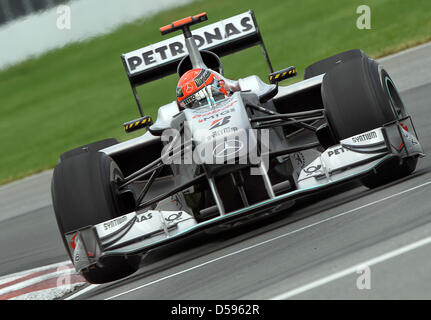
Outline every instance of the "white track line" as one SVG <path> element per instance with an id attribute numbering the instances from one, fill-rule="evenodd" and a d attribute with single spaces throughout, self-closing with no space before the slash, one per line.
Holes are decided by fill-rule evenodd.
<path id="1" fill-rule="evenodd" d="M 386 253 L 371 259 L 358 264 L 325 277 L 307 284 L 274 297 L 270 300 L 284 300 L 303 293 L 344 277 L 357 271 L 361 269 L 365 266 L 371 266 L 385 261 L 431 243 L 431 237 L 428 237 L 405 246 Z"/>
<path id="2" fill-rule="evenodd" d="M 407 189 L 398 193 L 392 195 L 356 208 L 350 210 L 333 216 L 311 224 L 287 233 L 267 240 L 259 243 L 236 251 L 222 256 L 208 261 L 187 269 L 178 272 L 161 278 L 148 283 L 126 291 L 112 296 L 105 299 L 106 300 L 110 300 L 132 292 L 149 286 L 165 280 L 185 273 L 231 256 L 235 255 L 266 244 L 274 241 L 291 235 L 310 228 L 328 221 L 330 221 L 359 210 L 373 205 L 378 203 L 392 198 L 397 197 L 403 194 L 426 186 L 431 184 L 431 180 L 427 182 L 412 188 Z M 79 296 L 79 292 L 75 295 L 75 296 Z"/>

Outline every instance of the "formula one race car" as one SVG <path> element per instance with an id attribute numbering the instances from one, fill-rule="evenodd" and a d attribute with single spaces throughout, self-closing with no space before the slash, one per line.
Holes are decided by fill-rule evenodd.
<path id="1" fill-rule="evenodd" d="M 121 143 L 113 138 L 89 144 L 69 151 L 61 155 L 52 180 L 52 199 L 60 233 L 75 268 L 91 283 L 104 283 L 125 277 L 138 269 L 143 255 L 166 244 L 196 232 L 212 230 L 287 210 L 300 198 L 355 178 L 367 187 L 373 188 L 410 174 L 415 170 L 418 159 L 424 155 L 412 122 L 392 80 L 384 68 L 360 50 L 347 51 L 317 62 L 306 68 L 303 81 L 287 86 L 280 86 L 278 82 L 297 75 L 295 66 L 274 72 L 253 12 L 249 11 L 190 32 L 190 27 L 208 19 L 205 13 L 189 17 L 160 28 L 162 35 L 181 30 L 183 34 L 121 56 L 140 112 L 140 118 L 123 124 L 126 132 L 146 128 L 146 134 Z M 270 70 L 267 84 L 254 74 L 238 81 L 224 78 L 220 57 L 259 44 Z M 176 100 L 159 108 L 156 122 L 144 114 L 136 87 L 174 73 L 179 77 Z"/>

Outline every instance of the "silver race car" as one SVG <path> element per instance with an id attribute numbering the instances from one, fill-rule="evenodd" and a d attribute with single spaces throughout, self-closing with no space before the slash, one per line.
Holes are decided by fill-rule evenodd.
<path id="1" fill-rule="evenodd" d="M 67 251 L 76 269 L 91 283 L 103 283 L 126 277 L 137 270 L 143 256 L 150 251 L 196 232 L 205 232 L 270 215 L 294 210 L 294 201 L 355 178 L 370 189 L 410 174 L 415 170 L 418 159 L 424 155 L 413 124 L 391 78 L 384 68 L 360 50 L 347 51 L 317 62 L 307 67 L 302 81 L 286 86 L 278 85 L 281 81 L 298 75 L 294 66 L 274 72 L 253 12 L 249 11 L 192 31 L 191 26 L 208 19 L 205 13 L 179 20 L 159 29 L 163 35 L 180 30 L 183 34 L 122 55 L 122 59 L 140 114 L 139 118 L 124 124 L 126 133 L 145 128 L 144 135 L 120 143 L 115 138 L 98 141 L 61 154 L 52 179 L 52 198 L 59 229 Z M 269 71 L 268 83 L 253 75 L 237 80 L 225 79 L 220 57 L 255 45 L 261 46 Z M 175 73 L 179 76 L 176 100 L 160 107 L 156 121 L 144 114 L 137 87 Z M 175 91 L 165 93 L 174 97 Z"/>

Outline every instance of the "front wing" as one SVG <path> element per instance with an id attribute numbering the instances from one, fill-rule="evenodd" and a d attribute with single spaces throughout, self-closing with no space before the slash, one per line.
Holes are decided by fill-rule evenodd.
<path id="1" fill-rule="evenodd" d="M 123 255 L 142 254 L 160 246 L 199 231 L 231 225 L 241 220 L 252 218 L 263 213 L 268 214 L 278 211 L 283 207 L 283 203 L 299 198 L 348 180 L 357 179 L 369 173 L 387 161 L 392 161 L 395 157 L 401 161 L 408 157 L 423 157 L 424 153 L 416 135 L 411 119 L 407 117 L 371 131 L 342 140 L 340 144 L 329 148 L 322 153 L 316 159 L 299 169 L 296 190 L 275 197 L 203 222 L 198 223 L 193 216 L 184 211 L 158 211 L 152 210 L 141 213 L 133 212 L 105 222 L 66 234 L 74 265 L 78 272 L 99 262 L 105 257 L 116 255 Z"/>

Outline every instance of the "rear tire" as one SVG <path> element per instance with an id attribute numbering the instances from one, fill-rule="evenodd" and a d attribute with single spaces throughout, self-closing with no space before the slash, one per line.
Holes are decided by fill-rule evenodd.
<path id="1" fill-rule="evenodd" d="M 406 109 L 394 84 L 386 70 L 375 61 L 369 58 L 365 54 L 355 58 L 339 64 L 327 71 L 323 79 L 322 88 L 322 98 L 328 121 L 333 135 L 337 141 L 380 127 L 387 123 L 407 116 Z M 417 158 L 409 158 L 402 161 L 388 162 L 361 180 L 362 184 L 369 188 L 374 188 L 399 178 L 409 175 L 416 169 Z"/>
<path id="2" fill-rule="evenodd" d="M 123 178 L 121 171 L 112 159 L 104 153 L 88 149 L 82 152 L 77 153 L 69 157 L 64 157 L 54 170 L 51 187 L 53 204 L 58 226 L 67 251 L 71 258 L 71 253 L 64 234 L 87 226 L 94 225 L 128 213 L 124 208 L 131 207 L 123 204 L 115 186 L 115 181 Z M 91 283 L 103 283 L 113 281 L 129 275 L 139 268 L 140 256 L 130 258 L 119 256 L 106 258 L 102 261 L 103 266 L 98 264 L 82 272 L 83 276 Z"/>

